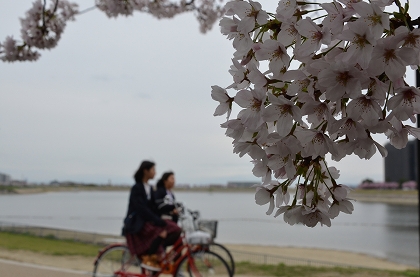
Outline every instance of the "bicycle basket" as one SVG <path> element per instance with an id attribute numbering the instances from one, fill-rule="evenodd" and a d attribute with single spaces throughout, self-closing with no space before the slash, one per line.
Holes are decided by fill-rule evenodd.
<path id="1" fill-rule="evenodd" d="M 209 244 L 211 241 L 211 236 L 209 233 L 201 231 L 193 231 L 195 232 L 187 233 L 186 236 L 187 242 L 190 244 Z"/>
<path id="2" fill-rule="evenodd" d="M 198 231 L 199 230 L 209 233 L 211 235 L 212 239 L 216 238 L 217 234 L 217 229 L 218 221 L 216 220 L 199 220 L 197 223 L 198 227 Z"/>

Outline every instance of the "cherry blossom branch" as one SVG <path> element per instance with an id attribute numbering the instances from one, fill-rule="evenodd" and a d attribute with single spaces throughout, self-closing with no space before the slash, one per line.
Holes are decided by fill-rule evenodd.
<path id="1" fill-rule="evenodd" d="M 2 54 L 0 59 L 6 62 L 25 61 L 36 61 L 40 56 L 39 52 L 32 49 L 51 49 L 57 45 L 65 28 L 67 21 L 74 20 L 74 17 L 77 13 L 77 5 L 64 0 L 51 0 L 52 4 L 48 9 L 46 0 L 42 4 L 41 0 L 37 0 L 33 4 L 32 8 L 27 11 L 25 18 L 21 19 L 22 28 L 21 29 L 22 42 L 18 42 L 12 37 L 6 37 L 5 41 L 0 44 L 0 50 Z"/>
<path id="2" fill-rule="evenodd" d="M 32 8 L 26 13 L 26 17 L 22 21 L 22 26 L 21 30 L 22 38 L 22 42 L 19 42 L 10 36 L 5 39 L 3 43 L 0 43 L 0 59 L 6 62 L 25 61 L 35 61 L 41 56 L 37 49 L 51 49 L 57 45 L 66 25 L 67 21 L 75 19 L 75 15 L 79 15 L 91 10 L 91 8 L 78 12 L 77 5 L 66 0 L 51 0 L 52 5 L 47 9 L 47 0 L 36 0 L 33 4 Z M 161 0 L 157 1 L 151 0 L 128 0 L 124 1 L 116 0 L 96 0 L 96 6 L 95 7 L 106 13 L 107 16 L 112 17 L 132 15 L 134 11 L 146 12 L 157 18 L 171 18 L 179 14 L 189 12 L 193 12 L 199 23 L 201 32 L 205 33 L 211 29 L 213 25 L 223 14 L 223 3 L 215 0 L 193 0 L 186 2 L 183 0 Z"/>
<path id="3" fill-rule="evenodd" d="M 335 162 L 353 153 L 363 159 L 370 159 L 378 150 L 383 157 L 387 154 L 386 149 L 374 140 L 370 134 L 385 134 L 396 148 L 403 148 L 407 143 L 409 134 L 420 137 L 420 129 L 401 124 L 408 119 L 415 120 L 414 115 L 420 113 L 420 90 L 407 84 L 404 79 L 407 66 L 419 68 L 420 62 L 420 29 L 411 29 L 407 22 L 411 22 L 407 4 L 405 9 L 400 5 L 399 12 L 391 13 L 385 10 L 395 2 L 391 0 L 341 0 L 328 3 L 310 3 L 319 5 L 324 13 L 312 19 L 303 15 L 312 13 L 305 6 L 309 3 L 292 0 L 280 0 L 275 13 L 263 10 L 261 3 L 250 1 L 229 1 L 225 7 L 226 12 L 220 23 L 222 33 L 233 42 L 234 52 L 230 71 L 234 82 L 225 88 L 213 86 L 212 96 L 219 104 L 214 115 L 228 114 L 228 120 L 222 126 L 233 140 L 234 152 L 252 157 L 254 175 L 261 178 L 262 184 L 257 188 L 256 203 L 262 205 L 271 203 L 267 214 L 272 213 L 274 200 L 279 203 L 275 218 L 283 213 L 283 219 L 290 224 L 302 223 L 310 227 L 320 224 L 330 226 L 331 220 L 341 213 L 352 213 L 353 206 L 347 196 L 349 188 L 336 182 L 340 173 L 335 167 L 328 167 L 325 159 L 328 154 Z M 283 201 L 289 186 L 295 179 L 299 179 L 292 204 Z M 227 104 L 235 103 L 241 108 L 236 119 L 229 119 L 231 111 Z M 280 180 L 286 180 L 287 187 L 282 185 L 282 193 L 275 192 L 279 187 Z M 229 96 L 229 91 L 234 91 L 235 96 Z M 221 97 L 213 97 L 216 91 Z M 300 184 L 300 177 L 306 179 Z"/>

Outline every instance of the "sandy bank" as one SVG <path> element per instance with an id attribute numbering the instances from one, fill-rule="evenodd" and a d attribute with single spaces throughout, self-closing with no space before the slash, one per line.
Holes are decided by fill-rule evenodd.
<path id="1" fill-rule="evenodd" d="M 350 192 L 348 197 L 356 200 L 361 202 L 382 203 L 390 204 L 409 205 L 418 205 L 418 191 L 387 190 L 354 190 Z"/>
<path id="2" fill-rule="evenodd" d="M 394 270 L 400 270 L 413 269 L 413 267 L 388 261 L 388 260 L 375 257 L 364 254 L 344 251 L 309 248 L 289 247 L 266 246 L 248 245 L 226 244 L 229 249 L 234 252 L 235 260 L 238 261 L 246 260 L 248 256 L 239 254 L 241 252 L 247 252 L 255 254 L 281 256 L 290 259 L 297 259 L 302 260 L 307 259 L 313 262 L 316 261 L 327 263 L 339 264 L 343 265 L 368 268 Z"/>

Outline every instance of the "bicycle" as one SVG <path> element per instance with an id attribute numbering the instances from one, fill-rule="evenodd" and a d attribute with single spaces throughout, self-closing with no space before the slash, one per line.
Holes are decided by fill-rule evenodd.
<path id="1" fill-rule="evenodd" d="M 126 244 L 120 243 L 112 244 L 101 250 L 95 260 L 94 264 L 93 277 L 156 277 L 163 274 L 178 277 L 205 277 L 210 276 L 231 277 L 233 276 L 227 263 L 219 254 L 212 252 L 206 245 L 210 244 L 211 238 L 209 234 L 200 231 L 197 231 L 186 234 L 182 234 L 170 250 L 166 252 L 160 264 L 161 268 L 158 271 L 150 270 L 135 256 L 131 255 Z"/>
<path id="2" fill-rule="evenodd" d="M 214 242 L 217 235 L 217 228 L 218 222 L 215 220 L 204 220 L 200 219 L 200 211 L 193 211 L 185 208 L 182 203 L 178 202 L 177 201 L 176 205 L 182 219 L 180 223 L 183 229 L 188 232 L 199 231 L 197 230 L 203 231 L 210 234 L 212 239 L 210 243 L 207 246 L 209 251 L 213 252 L 217 254 L 227 261 L 230 271 L 233 277 L 235 271 L 235 263 L 232 255 L 228 249 L 224 245 Z M 188 218 L 186 215 L 187 211 L 191 218 Z"/>

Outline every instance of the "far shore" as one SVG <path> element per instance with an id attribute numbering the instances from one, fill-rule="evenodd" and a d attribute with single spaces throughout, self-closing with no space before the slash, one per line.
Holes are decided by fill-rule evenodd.
<path id="1" fill-rule="evenodd" d="M 362 202 L 408 205 L 418 205 L 418 194 L 417 190 L 378 190 L 354 189 L 349 193 L 349 198 Z M 129 186 L 112 186 L 108 185 L 88 186 L 78 185 L 80 186 L 39 186 L 15 187 L 2 190 L 0 185 L 0 194 L 31 194 L 55 192 L 93 191 L 129 191 L 131 187 Z M 194 187 L 192 188 L 176 188 L 175 192 L 183 192 L 194 193 L 198 192 L 221 193 L 233 193 L 237 192 L 246 193 L 255 193 L 255 188 L 232 188 L 210 187 Z"/>

